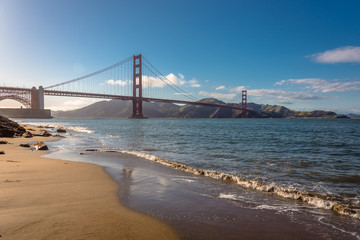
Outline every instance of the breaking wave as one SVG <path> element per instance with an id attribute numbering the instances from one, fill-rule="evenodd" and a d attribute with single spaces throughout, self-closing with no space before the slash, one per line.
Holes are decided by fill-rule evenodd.
<path id="1" fill-rule="evenodd" d="M 259 191 L 271 193 L 285 198 L 300 201 L 314 206 L 319 208 L 328 209 L 340 214 L 349 216 L 356 219 L 360 219 L 360 208 L 359 199 L 348 200 L 332 194 L 324 194 L 308 191 L 301 191 L 294 188 L 288 188 L 277 186 L 274 184 L 265 184 L 259 181 L 247 179 L 227 173 L 204 169 L 200 169 L 181 163 L 161 158 L 150 154 L 133 151 L 118 151 L 122 153 L 133 155 L 165 165 L 173 168 L 179 170 L 197 175 L 201 175 L 215 179 L 234 183 L 243 187 Z M 223 198 L 231 198 L 235 196 L 225 196 L 224 194 Z"/>
<path id="2" fill-rule="evenodd" d="M 66 126 L 66 127 L 64 126 L 65 129 L 67 129 L 75 131 L 76 132 L 87 133 L 91 134 L 89 133 L 93 133 L 95 132 L 94 130 L 90 130 L 85 127 L 75 126 Z"/>
<path id="3" fill-rule="evenodd" d="M 92 133 L 96 132 L 93 130 L 89 130 L 88 128 L 80 126 L 69 126 L 57 125 L 49 124 L 44 126 L 40 126 L 38 127 L 47 128 L 53 128 L 51 129 L 58 128 L 62 128 L 70 130 L 77 132 L 84 133 Z"/>

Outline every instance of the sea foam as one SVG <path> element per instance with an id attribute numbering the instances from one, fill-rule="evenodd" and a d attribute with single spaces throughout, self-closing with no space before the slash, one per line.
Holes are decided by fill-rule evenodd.
<path id="1" fill-rule="evenodd" d="M 168 160 L 146 153 L 134 151 L 118 151 L 122 153 L 134 155 L 143 158 L 183 171 L 197 175 L 200 175 L 219 180 L 233 182 L 243 187 L 259 191 L 266 192 L 286 198 L 304 202 L 313 206 L 320 208 L 332 210 L 336 213 L 349 216 L 356 219 L 360 219 L 360 207 L 356 204 L 347 202 L 341 197 L 329 194 L 323 194 L 314 192 L 297 190 L 293 188 L 288 188 L 277 186 L 274 184 L 266 184 L 256 180 L 247 179 L 227 173 L 204 169 L 199 169 L 186 164 Z M 227 197 L 230 198 L 230 195 L 222 195 L 223 198 Z"/>

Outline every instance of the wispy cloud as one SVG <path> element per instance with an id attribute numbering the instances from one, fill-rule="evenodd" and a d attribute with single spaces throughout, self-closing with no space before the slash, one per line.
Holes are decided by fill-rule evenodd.
<path id="1" fill-rule="evenodd" d="M 242 93 L 242 90 L 245 90 L 245 86 L 238 86 L 236 87 L 229 90 L 229 91 L 233 93 Z"/>
<path id="2" fill-rule="evenodd" d="M 252 96 L 270 97 L 274 97 L 279 99 L 292 100 L 312 100 L 329 99 L 329 97 L 327 96 L 319 96 L 312 94 L 304 92 L 287 91 L 276 89 L 256 89 L 254 90 L 248 90 L 248 94 Z"/>
<path id="3" fill-rule="evenodd" d="M 201 87 L 200 83 L 195 79 L 194 78 L 188 81 L 186 80 L 185 79 L 184 75 L 180 74 L 176 75 L 172 73 L 169 74 L 165 76 L 166 79 L 163 78 L 161 79 L 157 77 L 150 76 L 144 75 L 142 77 L 142 83 L 144 88 L 149 87 L 161 88 L 165 87 L 169 83 L 178 86 L 187 86 L 195 88 Z"/>
<path id="4" fill-rule="evenodd" d="M 341 92 L 356 91 L 360 90 L 360 81 L 354 81 L 348 82 L 336 80 L 330 81 L 324 80 L 326 79 L 316 78 L 306 78 L 304 79 L 294 79 L 282 80 L 278 82 L 275 83 L 275 85 L 282 86 L 280 85 L 289 84 L 304 85 L 306 89 L 310 90 L 316 93 L 322 93 Z"/>
<path id="5" fill-rule="evenodd" d="M 188 83 L 190 86 L 191 87 L 201 87 L 201 86 L 196 79 L 191 79 L 193 80 L 188 81 Z"/>
<path id="6" fill-rule="evenodd" d="M 226 88 L 224 87 L 226 86 L 223 85 L 216 87 L 215 91 L 216 90 L 221 90 Z"/>
<path id="7" fill-rule="evenodd" d="M 177 92 L 173 94 L 176 95 L 192 95 L 192 93 L 185 93 L 187 92 L 183 93 L 179 93 Z"/>
<path id="8" fill-rule="evenodd" d="M 315 61 L 321 63 L 326 63 L 330 64 L 339 63 L 360 63 L 360 47 L 358 46 L 344 46 L 346 47 L 342 47 L 331 50 L 328 50 L 324 52 L 316 53 L 312 55 L 308 56 L 309 57 L 313 59 Z"/>
<path id="9" fill-rule="evenodd" d="M 110 79 L 112 80 L 107 80 L 106 83 L 110 85 L 114 85 L 127 86 L 125 85 L 129 84 L 130 81 L 126 80 L 116 80 Z"/>
<path id="10" fill-rule="evenodd" d="M 225 94 L 213 92 L 200 91 L 198 94 L 202 96 L 212 97 L 214 98 L 227 99 L 231 99 L 235 97 L 237 95 L 232 93 L 230 94 Z"/>

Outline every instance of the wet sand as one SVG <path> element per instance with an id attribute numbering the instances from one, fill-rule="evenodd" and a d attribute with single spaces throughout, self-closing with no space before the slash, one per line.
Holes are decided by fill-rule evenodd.
<path id="1" fill-rule="evenodd" d="M 336 239 L 340 237 L 345 239 L 341 232 L 337 232 L 323 226 L 315 219 L 306 215 L 299 222 L 286 215 L 279 214 L 274 211 L 263 209 L 255 209 L 250 206 L 241 206 L 241 204 L 232 204 L 230 200 L 218 198 L 216 193 L 210 197 L 208 190 L 212 189 L 222 192 L 229 192 L 240 187 L 201 176 L 197 176 L 170 168 L 148 160 L 131 155 L 113 152 L 87 152 L 83 155 L 71 152 L 59 152 L 49 156 L 56 158 L 61 156 L 75 161 L 95 163 L 102 165 L 106 170 L 120 186 L 118 194 L 121 202 L 127 207 L 164 221 L 177 231 L 181 239 L 314 239 Z M 251 192 L 256 197 L 264 197 L 264 193 Z M 244 195 L 250 190 L 244 189 Z"/>
<path id="2" fill-rule="evenodd" d="M 7 140 L 9 144 L 0 145 L 0 149 L 5 152 L 0 158 L 0 239 L 14 240 L 29 239 L 178 239 L 177 234 L 166 224 L 153 218 L 126 208 L 119 202 L 117 194 L 119 185 L 110 178 L 101 167 L 90 164 L 57 160 L 39 157 L 47 151 L 34 151 L 19 146 L 20 143 L 29 143 L 37 141 L 47 141 L 56 139 L 41 137 L 32 138 L 1 138 L 1 140 Z"/>
<path id="3" fill-rule="evenodd" d="M 126 206 L 163 220 L 178 231 L 182 239 L 299 239 L 328 239 L 325 231 L 317 232 L 317 225 L 312 228 L 308 226 L 294 222 L 288 217 L 268 210 L 258 209 L 251 209 L 244 206 L 234 205 L 226 199 L 221 199 L 212 194 L 209 189 L 222 192 L 226 192 L 239 187 L 234 185 L 204 177 L 182 172 L 138 157 L 115 153 L 96 153 L 103 158 L 107 156 L 115 158 L 122 164 L 121 172 L 115 168 L 105 168 L 109 173 L 120 185 L 119 197 Z M 262 193 L 253 193 L 261 198 Z"/>

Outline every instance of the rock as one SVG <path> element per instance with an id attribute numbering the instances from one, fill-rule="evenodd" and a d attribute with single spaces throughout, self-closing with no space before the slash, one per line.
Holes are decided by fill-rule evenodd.
<path id="1" fill-rule="evenodd" d="M 30 144 L 26 143 L 27 144 L 21 144 L 18 146 L 25 147 L 30 147 Z"/>
<path id="2" fill-rule="evenodd" d="M 26 129 L 22 126 L 20 126 L 16 129 L 18 129 L 18 131 L 22 132 L 26 132 Z"/>
<path id="3" fill-rule="evenodd" d="M 66 130 L 63 128 L 59 128 L 55 131 L 58 133 L 66 133 Z"/>
<path id="4" fill-rule="evenodd" d="M 55 134 L 57 135 L 54 135 L 54 137 L 66 138 L 66 137 L 59 134 Z"/>
<path id="5" fill-rule="evenodd" d="M 13 137 L 19 135 L 21 136 L 26 130 L 21 126 L 17 123 L 5 117 L 1 116 L 0 117 L 0 137 Z"/>
<path id="6" fill-rule="evenodd" d="M 6 153 L 2 150 L 0 150 L 0 154 L 4 154 Z"/>
<path id="7" fill-rule="evenodd" d="M 46 130 L 45 129 L 42 135 L 42 136 L 47 137 L 52 136 L 52 134 Z"/>
<path id="8" fill-rule="evenodd" d="M 36 150 L 48 150 L 48 148 L 46 144 L 43 142 L 42 141 L 35 143 L 34 146 Z"/>
<path id="9" fill-rule="evenodd" d="M 22 135 L 22 137 L 27 138 L 32 138 L 33 136 L 33 134 L 31 132 L 27 131 Z"/>
<path id="10" fill-rule="evenodd" d="M 14 137 L 17 132 L 18 131 L 16 131 L 12 128 L 1 127 L 0 125 L 0 137 Z"/>
<path id="11" fill-rule="evenodd" d="M 98 149 L 87 149 L 84 151 L 98 151 Z"/>
<path id="12" fill-rule="evenodd" d="M 0 140 L 0 144 L 8 144 L 8 141 L 4 140 Z"/>

